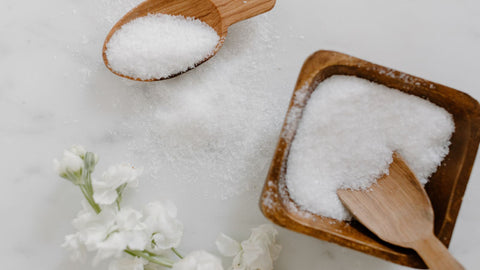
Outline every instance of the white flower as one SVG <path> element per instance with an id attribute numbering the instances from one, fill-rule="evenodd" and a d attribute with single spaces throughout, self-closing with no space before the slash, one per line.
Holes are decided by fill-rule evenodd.
<path id="1" fill-rule="evenodd" d="M 249 239 L 244 241 L 240 244 L 234 240 L 224 235 L 220 235 L 217 239 L 216 243 L 219 250 L 224 256 L 235 256 L 232 263 L 231 269 L 238 270 L 273 270 L 273 262 L 277 259 L 281 249 L 280 245 L 276 244 L 275 239 L 278 233 L 273 226 L 266 224 L 253 229 Z M 238 252 L 235 254 L 235 249 Z"/>
<path id="2" fill-rule="evenodd" d="M 126 208 L 117 211 L 112 207 L 104 207 L 101 213 L 97 214 L 83 201 L 84 208 L 73 221 L 73 225 L 77 233 L 66 237 L 64 246 L 72 251 L 72 257 L 77 258 L 81 258 L 85 250 L 97 252 L 94 262 L 95 264 L 104 259 L 112 257 L 120 257 L 125 249 L 138 250 L 144 250 L 150 241 L 149 237 L 145 231 L 145 225 L 141 222 L 142 214 L 134 209 Z"/>
<path id="3" fill-rule="evenodd" d="M 79 177 L 84 166 L 84 160 L 83 162 L 84 153 L 82 151 L 80 146 L 75 146 L 70 149 L 64 151 L 63 156 L 61 160 L 54 159 L 53 162 L 55 172 L 60 176 L 68 179 L 75 182 L 77 184 Z"/>
<path id="4" fill-rule="evenodd" d="M 188 255 L 183 259 L 173 264 L 172 270 L 223 270 L 222 264 L 220 259 L 209 253 L 204 251 L 194 251 Z"/>
<path id="5" fill-rule="evenodd" d="M 138 184 L 138 178 L 142 171 L 136 169 L 130 165 L 126 164 L 119 164 L 121 165 L 112 166 L 105 172 L 100 180 L 96 179 L 93 179 L 93 185 L 94 193 L 93 197 L 96 203 L 104 205 L 109 205 L 115 202 L 119 195 L 119 191 L 117 189 L 121 188 L 122 189 L 127 185 L 131 187 L 136 187 Z"/>
<path id="6" fill-rule="evenodd" d="M 151 250 L 157 252 L 174 247 L 178 246 L 183 235 L 183 224 L 176 218 L 177 214 L 177 210 L 174 204 L 168 200 L 164 202 L 153 202 L 146 205 L 143 212 L 145 216 L 144 222 L 146 226 L 146 231 L 151 237 L 152 243 Z"/>
<path id="7" fill-rule="evenodd" d="M 141 222 L 142 214 L 134 209 L 128 208 L 123 208 L 118 212 L 114 218 L 114 222 L 108 230 L 108 233 L 103 240 L 97 243 L 97 254 L 94 260 L 94 263 L 107 258 L 114 257 L 119 257 L 125 249 L 136 250 L 144 250 L 149 240 L 149 239 L 145 233 L 145 225 Z"/>
<path id="8" fill-rule="evenodd" d="M 105 240 L 107 236 L 111 231 L 114 226 L 115 222 L 115 217 L 116 213 L 115 209 L 111 208 L 104 208 L 100 214 L 95 213 L 88 204 L 84 201 L 82 201 L 83 209 L 78 213 L 76 218 L 74 219 L 72 223 L 74 227 L 77 231 L 79 238 L 84 244 L 89 251 L 95 250 L 98 248 L 98 244 Z"/>
<path id="9" fill-rule="evenodd" d="M 109 270 L 144 270 L 144 266 L 148 263 L 148 261 L 142 258 L 130 256 L 126 256 L 119 259 L 112 261 L 109 265 Z"/>
<path id="10" fill-rule="evenodd" d="M 118 231 L 112 235 L 121 237 L 123 240 L 123 247 L 133 250 L 144 250 L 150 241 L 150 240 L 145 230 L 146 227 L 144 223 L 141 222 L 142 216 L 140 212 L 135 210 L 131 208 L 123 208 L 117 213 L 115 221 L 115 231 Z"/>
<path id="11" fill-rule="evenodd" d="M 116 215 L 115 219 L 116 225 L 118 230 L 123 231 L 140 231 L 144 229 L 145 225 L 142 223 L 140 221 L 142 217 L 142 213 L 134 209 L 128 207 L 126 208 L 122 208 Z"/>
<path id="12" fill-rule="evenodd" d="M 72 153 L 82 158 L 83 159 L 87 151 L 86 150 L 83 146 L 79 145 L 74 145 L 68 150 Z"/>
<path id="13" fill-rule="evenodd" d="M 83 208 L 77 215 L 77 216 L 72 223 L 77 232 L 75 234 L 67 235 L 63 246 L 71 251 L 71 255 L 73 259 L 80 259 L 85 255 L 85 251 L 93 251 L 98 250 L 98 244 L 105 240 L 114 224 L 115 212 L 111 209 L 105 209 L 98 215 L 93 211 L 85 201 L 82 201 Z"/>
<path id="14" fill-rule="evenodd" d="M 81 261 L 85 260 L 86 256 L 87 249 L 82 240 L 80 237 L 79 233 L 75 233 L 75 234 L 66 235 L 64 243 L 61 246 L 67 249 L 71 252 L 71 259 L 74 261 Z"/>

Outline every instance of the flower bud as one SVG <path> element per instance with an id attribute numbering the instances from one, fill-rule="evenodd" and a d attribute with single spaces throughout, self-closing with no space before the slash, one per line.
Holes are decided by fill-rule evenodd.
<path id="1" fill-rule="evenodd" d="M 68 180 L 77 185 L 81 183 L 82 179 L 81 175 L 84 167 L 84 162 L 81 156 L 77 155 L 80 153 L 75 150 L 72 151 L 73 148 L 69 150 L 65 150 L 63 156 L 61 160 L 54 159 L 53 164 L 54 164 L 54 168 L 58 175 Z"/>
<path id="2" fill-rule="evenodd" d="M 86 152 L 84 156 L 84 162 L 85 170 L 86 170 L 91 173 L 95 168 L 95 167 L 98 162 L 98 156 L 95 154 L 91 152 Z"/>

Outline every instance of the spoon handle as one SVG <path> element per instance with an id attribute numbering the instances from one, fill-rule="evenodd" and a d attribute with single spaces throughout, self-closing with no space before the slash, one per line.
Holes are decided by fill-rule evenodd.
<path id="1" fill-rule="evenodd" d="M 419 241 L 415 243 L 414 248 L 423 260 L 428 267 L 433 270 L 464 270 L 465 268 L 452 256 L 448 250 L 439 239 L 434 236 L 433 233 L 427 238 Z"/>
<path id="2" fill-rule="evenodd" d="M 268 11 L 274 7 L 276 0 L 212 0 L 216 5 L 222 15 L 223 19 L 227 27 L 237 22 L 250 18 Z"/>

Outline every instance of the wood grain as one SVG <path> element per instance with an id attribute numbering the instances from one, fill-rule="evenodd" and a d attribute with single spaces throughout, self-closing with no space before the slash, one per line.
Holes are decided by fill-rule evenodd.
<path id="1" fill-rule="evenodd" d="M 155 81 L 167 79 L 175 77 L 192 69 L 200 65 L 215 55 L 223 45 L 228 32 L 228 27 L 239 21 L 247 19 L 271 10 L 275 4 L 275 0 L 249 0 L 245 1 L 241 0 L 148 0 L 141 3 L 126 14 L 115 24 L 107 35 L 103 45 L 102 54 L 103 59 L 106 66 L 110 71 L 119 76 L 133 80 L 142 81 Z M 125 24 L 139 17 L 158 13 L 173 15 L 180 15 L 186 17 L 192 17 L 200 20 L 206 23 L 216 31 L 220 38 L 219 42 L 214 50 L 213 54 L 199 62 L 193 67 L 185 71 L 171 75 L 167 77 L 145 80 L 134 78 L 118 73 L 110 67 L 106 54 L 107 45 L 113 34 Z"/>
<path id="2" fill-rule="evenodd" d="M 227 27 L 235 23 L 258 15 L 266 12 L 270 10 L 274 7 L 276 1 L 274 0 L 215 0 L 210 0 L 215 4 L 218 9 L 224 23 Z"/>
<path id="3" fill-rule="evenodd" d="M 434 270 L 460 270 L 464 269 L 433 234 L 434 213 L 427 194 L 413 173 L 399 155 L 395 153 L 392 162 L 389 167 L 389 174 L 385 175 L 367 190 L 340 189 L 336 192 L 342 202 L 358 220 L 381 239 L 390 243 L 403 247 L 415 249 L 429 267 Z"/>
<path id="4" fill-rule="evenodd" d="M 433 270 L 460 270 L 465 269 L 448 251 L 444 244 L 432 233 L 429 236 L 414 243 L 413 244 L 412 248 L 416 250 L 419 255 L 424 259 L 429 268 Z"/>
<path id="5" fill-rule="evenodd" d="M 451 139 L 450 151 L 435 174 L 430 177 L 430 181 L 425 187 L 434 211 L 434 234 L 445 246 L 449 245 L 457 217 L 477 151 L 480 140 L 480 106 L 477 101 L 466 94 L 454 89 L 398 71 L 334 51 L 317 51 L 306 60 L 299 75 L 286 118 L 260 199 L 260 207 L 265 216 L 274 222 L 289 229 L 344 246 L 403 265 L 424 269 L 426 266 L 416 252 L 411 249 L 395 246 L 384 242 L 357 221 L 342 222 L 309 213 L 300 209 L 290 198 L 285 183 L 285 177 L 290 147 L 296 133 L 288 130 L 298 125 L 309 96 L 323 80 L 333 75 L 350 75 L 369 80 L 428 100 L 447 110 L 454 117 L 455 129 Z M 306 87 L 308 91 L 305 102 L 299 103 L 293 98 L 296 92 Z"/>

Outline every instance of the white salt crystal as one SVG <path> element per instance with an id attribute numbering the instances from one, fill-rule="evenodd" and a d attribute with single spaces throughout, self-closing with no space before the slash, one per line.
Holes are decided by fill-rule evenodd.
<path id="1" fill-rule="evenodd" d="M 343 206 L 336 194 L 337 189 L 342 188 L 365 189 L 387 172 L 394 150 L 399 152 L 422 184 L 426 183 L 449 151 L 450 137 L 454 130 L 452 116 L 445 110 L 424 99 L 365 80 L 350 76 L 334 76 L 322 82 L 312 94 L 306 106 L 289 154 L 286 178 L 287 188 L 292 199 L 303 209 L 316 214 L 340 220 L 350 219 L 351 215 Z"/>
<path id="2" fill-rule="evenodd" d="M 112 37 L 107 45 L 106 55 L 111 68 L 124 75 L 145 80 L 162 78 L 188 70 L 212 55 L 219 41 L 219 37 L 215 30 L 205 23 L 197 19 L 161 14 L 153 14 L 138 18 L 122 26 Z"/>
<path id="3" fill-rule="evenodd" d="M 110 105 L 115 100 L 119 105 L 118 109 L 129 113 L 122 115 L 123 126 L 116 125 L 114 129 L 119 131 L 119 138 L 128 138 L 128 147 L 135 155 L 138 164 L 144 164 L 146 175 L 152 175 L 149 181 L 161 191 L 195 187 L 199 195 L 220 199 L 229 199 L 241 195 L 257 200 L 265 180 L 291 94 L 291 83 L 296 79 L 296 74 L 286 72 L 281 73 L 282 80 L 271 80 L 272 76 L 278 74 L 277 67 L 283 64 L 277 61 L 281 48 L 277 46 L 270 47 L 277 42 L 273 39 L 277 29 L 266 14 L 233 25 L 222 49 L 217 55 L 200 67 L 177 78 L 147 84 L 129 80 L 115 80 L 118 84 L 110 90 L 96 92 Z M 133 160 L 132 156 L 127 156 L 128 160 Z M 258 65 L 252 67 L 254 60 Z"/>

